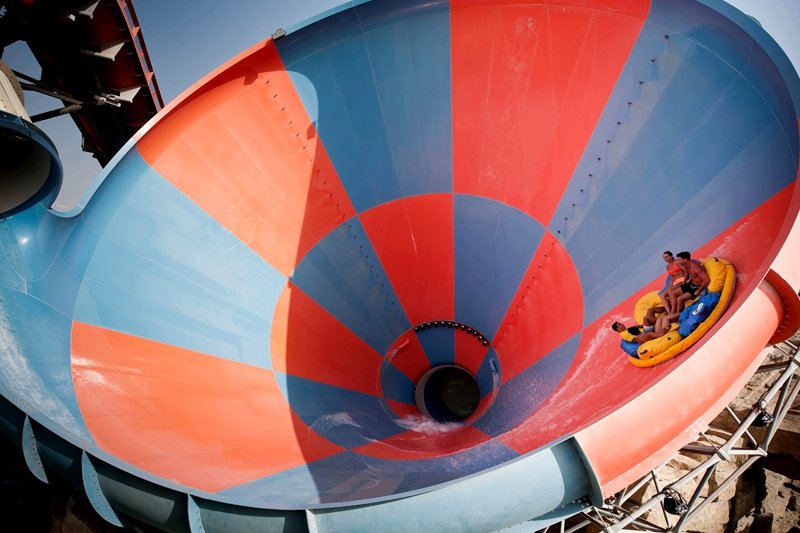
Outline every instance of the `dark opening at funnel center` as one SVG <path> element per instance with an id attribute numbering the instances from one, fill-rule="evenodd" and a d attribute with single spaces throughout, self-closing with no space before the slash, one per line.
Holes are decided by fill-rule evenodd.
<path id="1" fill-rule="evenodd" d="M 424 374 L 417 384 L 415 394 L 416 403 L 421 412 L 440 422 L 457 422 L 465 420 L 475 412 L 480 400 L 480 392 L 478 383 L 474 376 L 462 368 L 451 365 L 447 365 L 433 368 Z"/>

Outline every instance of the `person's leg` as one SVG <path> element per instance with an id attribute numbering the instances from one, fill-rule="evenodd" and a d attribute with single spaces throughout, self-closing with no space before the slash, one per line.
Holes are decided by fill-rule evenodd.
<path id="1" fill-rule="evenodd" d="M 657 313 L 662 313 L 666 310 L 661 306 L 656 306 L 648 309 L 642 323 L 645 326 L 651 326 L 655 325 L 657 318 Z"/>
<path id="2" fill-rule="evenodd" d="M 662 334 L 660 335 L 666 335 L 669 331 L 672 323 L 679 314 L 674 314 L 670 315 L 664 315 L 659 317 L 658 321 L 656 325 L 656 331 Z"/>
<path id="3" fill-rule="evenodd" d="M 673 313 L 678 312 L 677 307 L 677 300 L 683 293 L 681 286 L 676 286 L 671 288 L 670 288 L 668 297 L 670 301 L 671 305 L 669 310 L 669 314 Z"/>
<path id="4" fill-rule="evenodd" d="M 692 297 L 692 293 L 683 293 L 677 299 L 675 308 L 675 312 L 679 313 L 683 310 L 685 306 L 687 301 L 689 301 Z"/>
<path id="5" fill-rule="evenodd" d="M 667 310 L 668 313 L 671 312 L 671 308 L 672 304 L 670 300 L 669 293 L 669 288 L 662 291 L 664 292 L 659 293 L 659 297 L 663 307 Z"/>

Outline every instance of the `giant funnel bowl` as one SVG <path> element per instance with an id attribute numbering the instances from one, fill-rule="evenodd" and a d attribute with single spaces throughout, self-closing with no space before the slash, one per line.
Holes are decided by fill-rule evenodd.
<path id="1" fill-rule="evenodd" d="M 0 429 L 21 443 L 31 469 L 43 479 L 56 472 L 84 486 L 99 512 L 116 524 L 133 517 L 169 530 L 460 530 L 494 530 L 541 516 L 539 524 L 574 513 L 626 486 L 672 454 L 725 405 L 759 364 L 758 354 L 784 320 L 780 296 L 764 279 L 771 268 L 798 289 L 797 231 L 791 233 L 798 211 L 798 78 L 784 54 L 757 23 L 719 0 L 397 1 L 353 2 L 280 38 L 257 44 L 201 81 L 163 111 L 114 159 L 88 201 L 65 217 L 38 205 L 0 223 Z M 662 285 L 665 249 L 725 257 L 737 267 L 737 288 L 728 312 L 696 346 L 664 364 L 645 370 L 628 363 L 609 324 L 629 317 L 637 297 Z M 444 408 L 415 394 L 419 379 L 438 366 L 458 366 L 475 377 L 477 409 L 462 422 L 428 423 L 419 411 Z"/>

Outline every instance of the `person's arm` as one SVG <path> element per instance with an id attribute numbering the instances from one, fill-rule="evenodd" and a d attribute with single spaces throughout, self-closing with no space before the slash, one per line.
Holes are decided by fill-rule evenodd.
<path id="1" fill-rule="evenodd" d="M 700 266 L 696 272 L 696 276 L 693 276 L 693 280 L 696 277 L 699 283 L 695 282 L 698 287 L 694 294 L 695 296 L 699 296 L 706 288 L 710 283 L 710 279 L 704 267 Z"/>

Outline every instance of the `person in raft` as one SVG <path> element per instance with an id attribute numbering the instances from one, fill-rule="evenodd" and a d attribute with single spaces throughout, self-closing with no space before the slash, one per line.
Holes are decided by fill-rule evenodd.
<path id="1" fill-rule="evenodd" d="M 687 273 L 687 280 L 678 287 L 673 287 L 669 291 L 676 304 L 672 310 L 673 313 L 680 313 L 683 309 L 688 301 L 700 296 L 709 284 L 710 279 L 705 269 L 699 261 L 691 258 L 691 254 L 687 251 L 677 253 L 675 261 Z"/>
<path id="2" fill-rule="evenodd" d="M 643 320 L 643 324 L 628 327 L 620 322 L 614 322 L 610 328 L 619 333 L 623 340 L 640 344 L 662 336 L 669 332 L 670 324 L 676 321 L 680 315 L 679 313 L 670 314 L 666 314 L 666 309 L 660 305 L 649 309 Z M 661 312 L 661 316 L 655 317 Z"/>
<path id="3" fill-rule="evenodd" d="M 671 251 L 667 250 L 663 252 L 662 256 L 666 264 L 666 270 L 670 278 L 669 285 L 658 293 L 662 304 L 668 314 L 674 313 L 677 297 L 673 298 L 671 290 L 679 287 L 686 281 L 686 273 L 682 267 L 676 261 Z"/>

